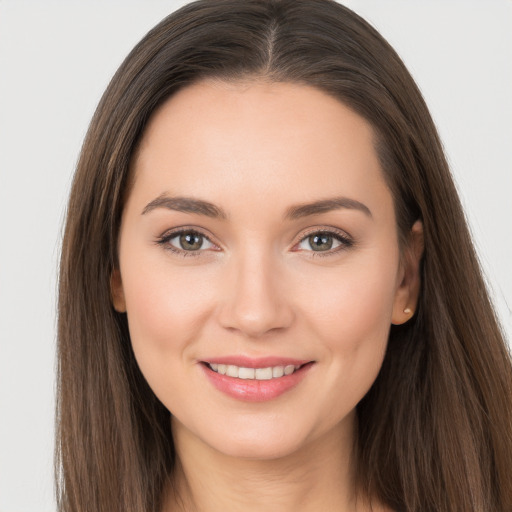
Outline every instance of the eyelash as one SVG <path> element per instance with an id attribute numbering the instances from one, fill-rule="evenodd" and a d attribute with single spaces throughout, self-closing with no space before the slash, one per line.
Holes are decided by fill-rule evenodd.
<path id="1" fill-rule="evenodd" d="M 169 241 L 183 234 L 188 234 L 197 235 L 201 237 L 209 242 L 214 245 L 210 238 L 196 229 L 188 228 L 182 228 L 180 229 L 165 233 L 160 237 L 156 241 L 157 244 L 174 253 L 179 256 L 186 257 L 196 257 L 201 255 L 204 250 L 188 251 L 183 250 L 171 245 Z"/>
<path id="2" fill-rule="evenodd" d="M 354 246 L 354 240 L 345 233 L 334 228 L 322 229 L 313 229 L 305 233 L 301 238 L 293 247 L 297 246 L 313 235 L 327 235 L 340 243 L 339 247 L 325 251 L 315 251 L 311 250 L 306 252 L 310 253 L 310 257 L 314 258 L 321 257 L 326 257 L 333 256 L 342 251 L 349 249 Z"/>
<path id="3" fill-rule="evenodd" d="M 341 251 L 349 249 L 354 246 L 354 241 L 345 233 L 333 228 L 327 229 L 315 229 L 305 233 L 299 241 L 293 247 L 297 246 L 313 235 L 326 235 L 333 238 L 341 244 L 333 250 L 319 251 L 315 251 L 311 250 L 306 252 L 310 253 L 310 257 L 314 258 L 319 257 L 328 257 L 336 254 Z M 168 250 L 182 257 L 196 257 L 201 255 L 205 249 L 200 249 L 193 251 L 187 251 L 176 247 L 169 243 L 171 240 L 183 234 L 187 234 L 198 235 L 213 245 L 215 245 L 208 236 L 195 229 L 189 228 L 183 228 L 162 234 L 156 241 L 157 245 L 164 247 L 165 250 Z"/>

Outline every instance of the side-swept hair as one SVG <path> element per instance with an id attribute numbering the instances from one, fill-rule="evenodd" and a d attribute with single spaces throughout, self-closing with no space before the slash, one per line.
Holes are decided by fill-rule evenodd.
<path id="1" fill-rule="evenodd" d="M 117 239 L 132 157 L 152 113 L 177 90 L 207 77 L 231 81 L 255 79 L 311 85 L 336 98 L 364 117 L 374 128 L 375 145 L 387 183 L 393 195 L 398 231 L 403 241 L 415 220 L 423 220 L 425 249 L 422 264 L 422 285 L 417 314 L 403 326 L 392 326 L 385 361 L 376 382 L 358 406 L 357 457 L 357 483 L 363 493 L 403 512 L 510 512 L 512 508 L 512 369 L 510 357 L 487 293 L 462 210 L 437 133 L 420 92 L 398 56 L 377 31 L 350 10 L 330 0 L 202 0 L 182 7 L 149 32 L 123 62 L 100 101 L 83 145 L 68 206 L 59 280 L 57 451 L 55 456 L 59 512 L 160 512 L 163 488 L 171 481 L 175 454 L 169 426 L 169 413 L 157 399 L 139 371 L 131 347 L 126 318 L 111 307 L 110 276 L 117 263 Z"/>

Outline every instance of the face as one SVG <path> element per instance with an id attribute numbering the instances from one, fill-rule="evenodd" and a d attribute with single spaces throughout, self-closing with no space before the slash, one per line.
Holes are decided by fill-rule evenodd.
<path id="1" fill-rule="evenodd" d="M 111 279 L 115 309 L 126 311 L 134 353 L 141 370 L 157 397 L 172 412 L 174 426 L 198 441 L 225 454 L 243 457 L 272 458 L 295 452 L 312 442 L 352 431 L 355 407 L 376 379 L 384 357 L 390 325 L 408 320 L 403 310 L 414 306 L 414 280 L 400 255 L 392 197 L 386 185 L 372 141 L 372 130 L 368 123 L 338 101 L 307 85 L 257 83 L 233 84 L 207 81 L 187 87 L 168 100 L 152 117 L 133 163 L 134 180 L 123 213 L 119 244 L 119 268 Z"/>

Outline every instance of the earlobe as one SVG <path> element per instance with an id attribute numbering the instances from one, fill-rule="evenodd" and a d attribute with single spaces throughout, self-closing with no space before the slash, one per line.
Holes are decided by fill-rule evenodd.
<path id="1" fill-rule="evenodd" d="M 420 270 L 424 247 L 423 225 L 421 221 L 417 220 L 412 227 L 409 236 L 407 245 L 404 251 L 402 265 L 402 276 L 401 281 L 396 291 L 391 323 L 395 325 L 399 325 L 405 323 L 413 316 L 417 306 L 421 284 Z"/>
<path id="2" fill-rule="evenodd" d="M 116 311 L 120 313 L 126 313 L 126 306 L 120 270 L 116 268 L 112 272 L 110 280 L 110 284 L 111 298 L 113 306 Z"/>

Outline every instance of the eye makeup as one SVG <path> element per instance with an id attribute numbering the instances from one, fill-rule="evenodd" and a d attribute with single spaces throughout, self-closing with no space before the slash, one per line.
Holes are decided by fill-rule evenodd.
<path id="1" fill-rule="evenodd" d="M 194 257 L 201 256 L 205 251 L 210 250 L 221 251 L 205 234 L 194 228 L 183 227 L 175 230 L 168 231 L 161 236 L 156 241 L 157 245 L 162 246 L 164 249 L 183 257 Z M 176 240 L 176 244 L 172 243 Z"/>
<path id="2" fill-rule="evenodd" d="M 294 252 L 300 252 L 309 253 L 307 257 L 327 257 L 335 255 L 354 246 L 354 240 L 344 232 L 333 227 L 325 228 L 316 227 L 302 234 L 300 240 L 294 244 L 291 250 Z M 179 256 L 186 257 L 197 257 L 203 255 L 205 251 L 220 251 L 221 249 L 205 234 L 196 228 L 188 227 L 184 227 L 168 231 L 156 239 L 156 244 L 173 253 Z M 300 247 L 304 244 L 310 247 Z"/>

